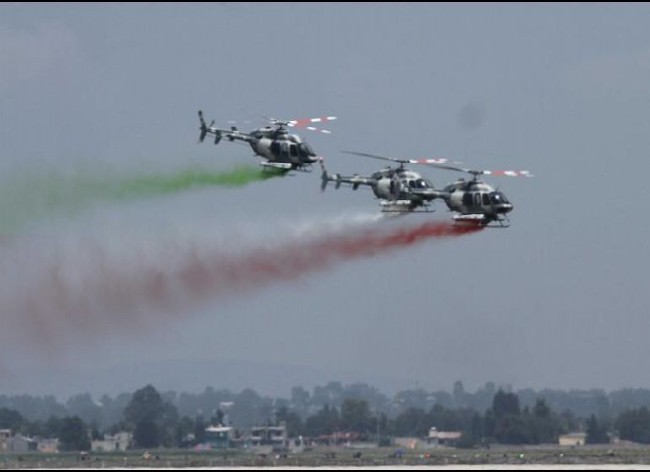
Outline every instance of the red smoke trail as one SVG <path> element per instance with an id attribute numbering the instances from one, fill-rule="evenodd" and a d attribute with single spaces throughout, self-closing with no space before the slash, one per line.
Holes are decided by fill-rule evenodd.
<path id="1" fill-rule="evenodd" d="M 295 280 L 308 273 L 326 269 L 337 262 L 376 255 L 394 249 L 407 247 L 429 239 L 459 236 L 480 231 L 482 227 L 458 227 L 449 223 L 435 222 L 428 222 L 414 227 L 387 228 L 377 225 L 368 229 L 330 235 L 305 242 L 291 242 L 280 247 L 257 249 L 243 256 L 231 259 L 225 258 L 221 255 L 211 258 L 199 258 L 195 253 L 172 279 L 176 279 L 182 286 L 181 292 L 191 296 L 200 298 L 217 296 L 222 289 L 228 292 L 247 290 L 278 282 Z M 175 284 L 166 276 L 158 271 L 148 276 L 147 290 L 150 301 L 165 305 L 164 300 L 169 300 L 173 293 Z"/>
<path id="2" fill-rule="evenodd" d="M 373 224 L 327 232 L 320 236 L 292 237 L 286 234 L 275 234 L 279 242 L 274 245 L 256 243 L 254 248 L 233 256 L 231 248 L 197 242 L 162 247 L 150 254 L 139 257 L 118 253 L 117 257 L 100 244 L 94 244 L 86 257 L 73 251 L 72 256 L 36 257 L 34 270 L 11 288 L 9 274 L 2 299 L 3 311 L 12 311 L 20 326 L 39 347 L 50 354 L 69 341 L 71 334 L 86 337 L 100 336 L 113 332 L 138 332 L 164 320 L 154 314 L 182 315 L 188 313 L 213 299 L 222 299 L 280 282 L 295 281 L 307 274 L 327 269 L 340 262 L 383 254 L 391 250 L 408 247 L 423 241 L 458 236 L 480 231 L 477 227 L 455 227 L 449 223 L 429 222 L 416 225 Z"/>

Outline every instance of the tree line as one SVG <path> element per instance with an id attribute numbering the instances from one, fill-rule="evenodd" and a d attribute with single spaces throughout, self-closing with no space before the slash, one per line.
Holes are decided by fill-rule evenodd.
<path id="1" fill-rule="evenodd" d="M 599 390 L 566 392 L 554 390 L 514 392 L 487 384 L 473 393 L 466 393 L 460 381 L 455 384 L 452 392 L 428 392 L 421 389 L 401 391 L 392 399 L 367 384 L 344 385 L 338 382 L 331 382 L 310 392 L 300 387 L 293 388 L 289 399 L 275 399 L 261 396 L 249 388 L 238 393 L 210 388 L 199 394 L 167 392 L 161 393 L 151 386 L 112 398 L 105 395 L 96 403 L 89 394 L 73 396 L 63 405 L 53 397 L 0 396 L 0 429 L 8 429 L 32 437 L 59 438 L 62 450 L 88 450 L 89 441 L 120 431 L 132 431 L 136 445 L 143 448 L 164 447 L 186 447 L 202 441 L 205 429 L 210 424 L 228 422 L 243 429 L 256 425 L 286 423 L 289 436 L 318 437 L 341 431 L 355 432 L 359 438 L 389 443 L 391 437 L 425 437 L 432 426 L 443 431 L 463 432 L 460 447 L 493 444 L 531 444 L 554 443 L 561 434 L 584 430 L 590 443 L 607 443 L 611 434 L 616 433 L 621 439 L 650 444 L 650 392 L 646 390 L 621 390 L 607 394 Z"/>

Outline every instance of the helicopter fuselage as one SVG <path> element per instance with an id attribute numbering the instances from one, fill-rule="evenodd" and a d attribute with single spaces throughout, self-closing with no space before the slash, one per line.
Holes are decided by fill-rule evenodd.
<path id="1" fill-rule="evenodd" d="M 464 215 L 484 215 L 487 220 L 497 220 L 503 217 L 513 209 L 513 205 L 508 200 L 503 193 L 482 181 L 478 180 L 466 181 L 461 179 L 443 188 L 443 192 L 445 196 L 443 197 L 449 209 Z"/>
<path id="2" fill-rule="evenodd" d="M 255 154 L 274 163 L 285 163 L 290 164 L 294 167 L 299 167 L 312 164 L 318 161 L 318 157 L 309 144 L 304 141 L 297 135 L 293 134 L 289 134 L 285 131 L 271 128 L 263 128 L 250 133 L 247 141 Z"/>
<path id="3" fill-rule="evenodd" d="M 392 168 L 388 167 L 380 171 L 373 173 L 371 177 L 377 183 L 371 188 L 377 198 L 385 200 L 411 200 L 414 206 L 418 206 L 431 199 L 424 196 L 428 190 L 433 191 L 433 186 L 429 180 L 422 177 L 422 175 L 409 169 L 403 168 Z"/>

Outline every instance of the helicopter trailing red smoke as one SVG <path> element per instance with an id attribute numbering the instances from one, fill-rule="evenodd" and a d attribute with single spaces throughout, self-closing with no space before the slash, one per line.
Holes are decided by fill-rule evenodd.
<path id="1" fill-rule="evenodd" d="M 58 339 L 68 339 L 70 332 L 90 336 L 118 331 L 136 332 L 155 322 L 159 326 L 164 319 L 153 315 L 185 315 L 213 300 L 229 299 L 273 284 L 293 282 L 308 274 L 325 270 L 343 262 L 382 254 L 429 240 L 454 237 L 480 231 L 480 227 L 458 227 L 446 222 L 404 223 L 400 225 L 383 222 L 344 225 L 340 228 L 320 231 L 317 227 L 307 235 L 278 237 L 280 243 L 269 244 L 259 241 L 238 252 L 223 244 L 206 244 L 199 240 L 164 245 L 146 254 L 137 251 L 117 257 L 108 246 L 93 242 L 85 252 L 76 247 L 68 256 L 55 253 L 31 258 L 32 268 L 17 275 L 3 270 L 1 277 L 4 289 L 0 291 L 3 311 L 12 312 L 22 331 L 49 351 L 56 351 L 59 347 Z"/>

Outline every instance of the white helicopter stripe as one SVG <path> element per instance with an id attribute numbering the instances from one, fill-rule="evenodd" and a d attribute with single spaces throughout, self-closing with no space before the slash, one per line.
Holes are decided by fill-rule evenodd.
<path id="1" fill-rule="evenodd" d="M 423 164 L 443 164 L 447 162 L 447 159 L 418 159 L 416 160 L 409 160 L 410 163 Z"/>
<path id="2" fill-rule="evenodd" d="M 506 171 L 484 171 L 481 173 L 488 175 L 496 175 L 511 176 L 515 177 L 519 176 L 530 177 L 533 175 L 528 171 L 515 171 L 510 170 Z"/>

